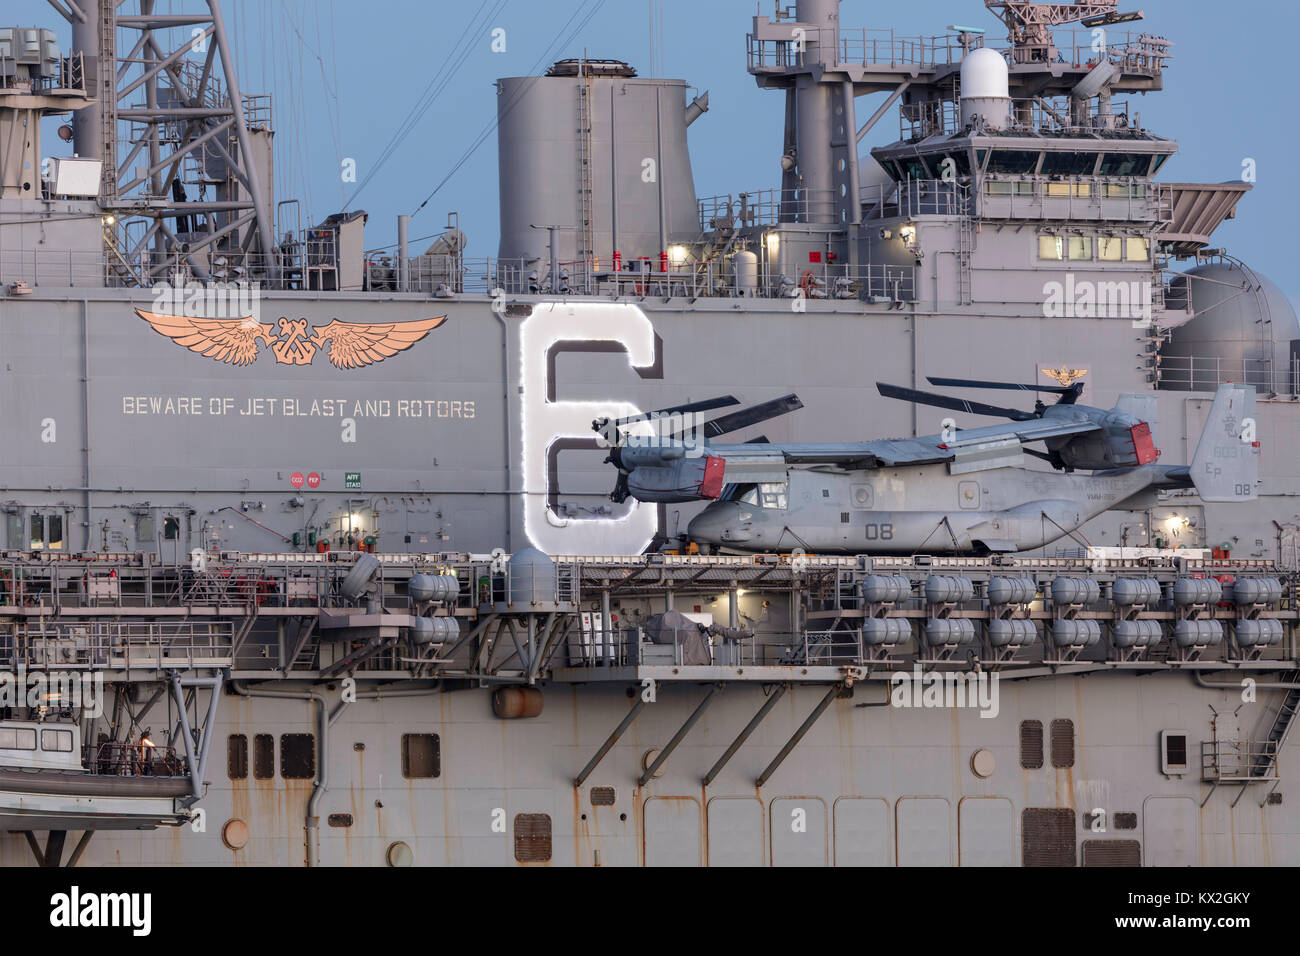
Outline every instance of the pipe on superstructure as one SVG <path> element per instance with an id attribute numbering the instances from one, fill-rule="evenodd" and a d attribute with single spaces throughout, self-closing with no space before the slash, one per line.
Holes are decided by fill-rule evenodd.
<path id="1" fill-rule="evenodd" d="M 295 700 L 310 700 L 315 702 L 318 739 L 317 750 L 317 772 L 312 793 L 308 801 L 304 823 L 305 864 L 308 868 L 318 864 L 316 842 L 319 823 L 317 808 L 320 798 L 328 787 L 328 727 L 342 710 L 342 705 L 331 714 L 324 696 L 314 690 L 299 693 L 249 688 L 244 682 L 231 680 L 229 685 L 234 693 L 247 698 L 269 698 Z"/>

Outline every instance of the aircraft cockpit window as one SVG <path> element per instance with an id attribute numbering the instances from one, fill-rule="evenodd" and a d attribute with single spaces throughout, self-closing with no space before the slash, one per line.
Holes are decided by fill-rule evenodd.
<path id="1" fill-rule="evenodd" d="M 775 483 L 761 483 L 758 487 L 758 503 L 760 507 L 783 510 L 788 507 L 788 482 L 779 482 Z"/>
<path id="2" fill-rule="evenodd" d="M 753 505 L 757 505 L 758 492 L 756 484 L 748 483 L 731 483 L 724 488 L 719 500 L 744 502 Z"/>

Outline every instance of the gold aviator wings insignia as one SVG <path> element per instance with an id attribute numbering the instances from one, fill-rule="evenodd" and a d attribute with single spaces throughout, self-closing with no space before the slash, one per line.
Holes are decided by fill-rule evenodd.
<path id="1" fill-rule="evenodd" d="M 330 341 L 328 353 L 329 361 L 338 368 L 352 369 L 378 362 L 410 347 L 445 321 L 446 315 L 426 319 L 394 323 L 349 323 L 333 320 L 325 326 L 313 326 L 312 342 L 322 348 Z"/>
<path id="2" fill-rule="evenodd" d="M 215 319 L 154 313 L 136 309 L 136 313 L 145 320 L 158 332 L 190 350 L 218 361 L 241 366 L 250 365 L 259 355 L 258 338 L 267 346 L 277 338 L 272 324 L 256 322 L 252 317 L 228 319 Z"/>
<path id="3" fill-rule="evenodd" d="M 1088 369 L 1072 369 L 1063 364 L 1059 369 L 1042 369 L 1041 373 L 1055 380 L 1062 386 L 1068 386 L 1087 375 Z"/>
<path id="4" fill-rule="evenodd" d="M 135 309 L 136 313 L 161 334 L 192 351 L 220 362 L 243 366 L 253 364 L 263 347 L 275 347 L 277 362 L 284 364 L 310 364 L 314 351 L 329 342 L 329 360 L 336 368 L 351 369 L 373 364 L 409 348 L 446 320 L 446 315 L 419 320 L 391 323 L 351 323 L 334 320 L 323 326 L 312 327 L 313 334 L 309 340 L 304 336 L 306 322 L 281 320 L 278 325 L 258 322 L 251 318 L 216 319 L 165 314 Z"/>

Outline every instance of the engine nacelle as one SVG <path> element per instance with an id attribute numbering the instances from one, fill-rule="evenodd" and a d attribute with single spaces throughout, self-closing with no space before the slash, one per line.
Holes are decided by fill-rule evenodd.
<path id="1" fill-rule="evenodd" d="M 725 461 L 722 457 L 694 452 L 682 445 L 673 444 L 654 447 L 621 446 L 613 450 L 608 460 L 620 469 L 620 477 L 612 498 L 618 503 L 630 497 L 642 502 L 659 503 L 679 503 L 720 498 L 724 484 Z"/>
<path id="2" fill-rule="evenodd" d="M 1100 414 L 1098 423 L 1102 430 L 1046 442 L 1049 450 L 1056 453 L 1066 468 L 1083 470 L 1100 470 L 1141 466 L 1154 463 L 1161 453 L 1154 446 L 1149 424 L 1117 410 L 1111 410 Z"/>

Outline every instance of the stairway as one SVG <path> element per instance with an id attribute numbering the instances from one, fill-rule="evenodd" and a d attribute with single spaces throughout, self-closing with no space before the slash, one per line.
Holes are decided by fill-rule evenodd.
<path id="1" fill-rule="evenodd" d="M 1286 740 L 1297 712 L 1300 708 L 1300 671 L 1291 671 L 1282 681 L 1292 686 L 1289 690 L 1285 690 L 1273 718 L 1273 722 L 1267 735 L 1263 740 L 1261 752 L 1252 757 L 1250 772 L 1252 777 L 1265 777 L 1276 769 L 1277 759 Z"/>

